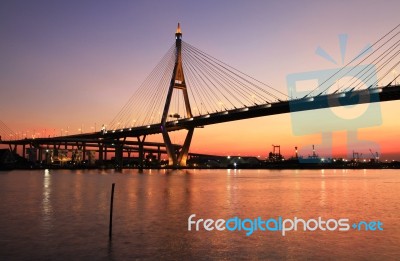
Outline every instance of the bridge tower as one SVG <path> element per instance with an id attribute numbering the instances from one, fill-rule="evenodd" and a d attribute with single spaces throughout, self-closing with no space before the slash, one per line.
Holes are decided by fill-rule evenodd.
<path id="1" fill-rule="evenodd" d="M 175 151 L 168 133 L 168 130 L 166 124 L 170 107 L 172 95 L 174 90 L 178 91 L 182 91 L 184 99 L 185 108 L 186 112 L 186 117 L 189 118 L 193 117 L 190 104 L 182 63 L 181 47 L 182 45 L 182 34 L 179 22 L 175 35 L 176 40 L 175 49 L 175 62 L 173 72 L 168 91 L 166 101 L 163 112 L 161 122 L 161 129 L 163 138 L 166 148 L 169 160 L 169 165 L 178 167 L 181 166 L 186 166 L 186 163 L 190 145 L 194 131 L 194 127 L 189 128 L 183 145 L 180 151 Z"/>

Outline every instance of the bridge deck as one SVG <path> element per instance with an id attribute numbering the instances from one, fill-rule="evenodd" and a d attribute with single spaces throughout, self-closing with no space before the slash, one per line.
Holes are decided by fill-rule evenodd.
<path id="1" fill-rule="evenodd" d="M 287 101 L 283 101 L 224 111 L 188 118 L 167 122 L 168 131 L 173 131 L 185 129 L 192 127 L 198 127 L 215 124 L 233 121 L 294 112 L 305 111 L 335 107 L 377 102 L 400 100 L 400 85 L 394 86 L 389 86 L 364 90 L 323 95 Z M 144 135 L 151 135 L 161 133 L 161 123 L 144 126 L 112 130 L 108 130 L 106 133 L 100 132 L 89 133 L 60 137 L 36 139 L 39 143 L 48 141 L 59 142 L 89 142 L 100 141 L 107 144 L 113 140 L 130 137 L 138 137 Z M 3 144 L 19 144 L 26 143 L 28 140 L 14 140 L 10 141 L 2 141 Z"/>

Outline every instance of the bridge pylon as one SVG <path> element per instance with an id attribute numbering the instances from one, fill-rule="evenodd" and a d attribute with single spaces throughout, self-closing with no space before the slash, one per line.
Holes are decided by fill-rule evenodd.
<path id="1" fill-rule="evenodd" d="M 170 138 L 166 124 L 170 107 L 172 95 L 174 90 L 182 91 L 184 99 L 185 109 L 187 118 L 193 117 L 190 104 L 182 63 L 182 56 L 181 52 L 182 42 L 182 34 L 179 22 L 175 35 L 176 39 L 175 50 L 175 62 L 172 77 L 170 83 L 162 116 L 161 123 L 161 130 L 166 149 L 168 156 L 170 166 L 181 167 L 186 165 L 189 149 L 193 135 L 194 131 L 194 127 L 188 128 L 188 132 L 185 139 L 183 146 L 179 152 L 175 151 Z"/>

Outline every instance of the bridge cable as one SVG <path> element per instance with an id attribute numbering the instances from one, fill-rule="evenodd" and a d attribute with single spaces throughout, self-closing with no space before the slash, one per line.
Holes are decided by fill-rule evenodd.
<path id="1" fill-rule="evenodd" d="M 393 32 L 398 28 L 400 27 L 400 24 L 399 24 L 396 26 L 383 36 L 380 38 L 370 46 L 364 50 L 358 55 L 349 62 L 343 67 L 320 84 L 314 89 L 302 98 L 305 98 L 309 96 L 315 91 L 342 71 L 346 68 L 350 66 L 349 65 L 369 51 L 381 41 Z M 359 61 L 358 65 L 362 63 L 365 60 L 373 54 L 370 54 L 360 62 Z M 387 41 L 376 50 L 372 53 L 374 53 L 378 50 L 384 45 L 388 42 L 389 41 Z M 322 93 L 326 91 L 328 89 L 325 89 Z M 390 40 L 394 37 L 393 35 L 393 37 L 388 40 Z M 397 34 L 394 36 L 397 36 L 398 32 Z"/>

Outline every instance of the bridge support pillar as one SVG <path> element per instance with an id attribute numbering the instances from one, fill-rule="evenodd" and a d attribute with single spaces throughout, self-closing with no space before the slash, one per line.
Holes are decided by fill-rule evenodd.
<path id="1" fill-rule="evenodd" d="M 82 154 L 83 160 L 84 162 L 86 159 L 86 143 L 83 143 L 82 147 L 82 151 L 83 155 Z"/>
<path id="2" fill-rule="evenodd" d="M 187 161 L 189 149 L 193 135 L 194 131 L 194 130 L 193 126 L 192 128 L 188 129 L 188 132 L 186 136 L 185 141 L 181 150 L 179 153 L 178 162 L 180 166 L 185 166 L 187 165 Z"/>
<path id="3" fill-rule="evenodd" d="M 10 143 L 9 145 L 9 148 L 11 152 L 16 153 L 17 151 L 17 146 L 19 145 L 15 144 L 13 147 Z"/>
<path id="4" fill-rule="evenodd" d="M 173 146 L 167 130 L 165 126 L 162 126 L 162 132 L 163 138 L 165 145 L 168 157 L 169 165 L 170 166 L 178 167 L 178 160 L 176 156 L 175 150 Z"/>
<path id="5" fill-rule="evenodd" d="M 115 141 L 115 163 L 118 169 L 119 167 L 119 169 L 123 168 L 123 159 L 124 147 L 126 139 L 126 137 L 121 140 L 119 139 Z"/>
<path id="6" fill-rule="evenodd" d="M 40 164 L 42 161 L 42 150 L 40 147 L 38 150 L 38 158 L 37 159 L 39 162 Z"/>
<path id="7" fill-rule="evenodd" d="M 103 144 L 100 144 L 99 142 L 99 147 L 98 156 L 99 154 L 98 159 L 99 163 L 102 164 L 103 162 L 103 152 L 104 154 L 103 149 Z"/>
<path id="8" fill-rule="evenodd" d="M 144 135 L 143 138 L 137 137 L 138 144 L 138 148 L 139 164 L 139 168 L 143 168 L 144 164 L 144 144 L 146 137 L 146 135 Z"/>
<path id="9" fill-rule="evenodd" d="M 175 167 L 185 167 L 186 165 L 189 150 L 194 131 L 194 127 L 190 127 L 192 128 L 189 128 L 183 145 L 181 150 L 177 153 L 176 152 L 174 147 L 173 146 L 167 131 L 163 129 L 163 134 L 164 142 L 166 146 L 167 153 L 169 161 L 169 165 Z"/>
<path id="10" fill-rule="evenodd" d="M 115 163 L 117 167 L 118 168 L 122 168 L 123 166 L 123 144 L 117 143 L 116 142 L 115 149 Z"/>
<path id="11" fill-rule="evenodd" d="M 181 51 L 182 47 L 182 35 L 179 23 L 175 36 L 176 41 L 175 46 L 175 63 L 173 72 L 168 91 L 161 121 L 161 130 L 163 137 L 164 143 L 165 143 L 169 161 L 169 165 L 173 167 L 179 167 L 186 166 L 186 162 L 189 149 L 194 130 L 193 126 L 189 128 L 184 144 L 181 150 L 178 155 L 175 151 L 170 138 L 168 134 L 167 123 L 168 113 L 170 108 L 172 96 L 174 89 L 182 92 L 184 100 L 186 117 L 189 118 L 193 117 L 189 100 L 189 97 L 185 79 L 184 74 Z"/>

